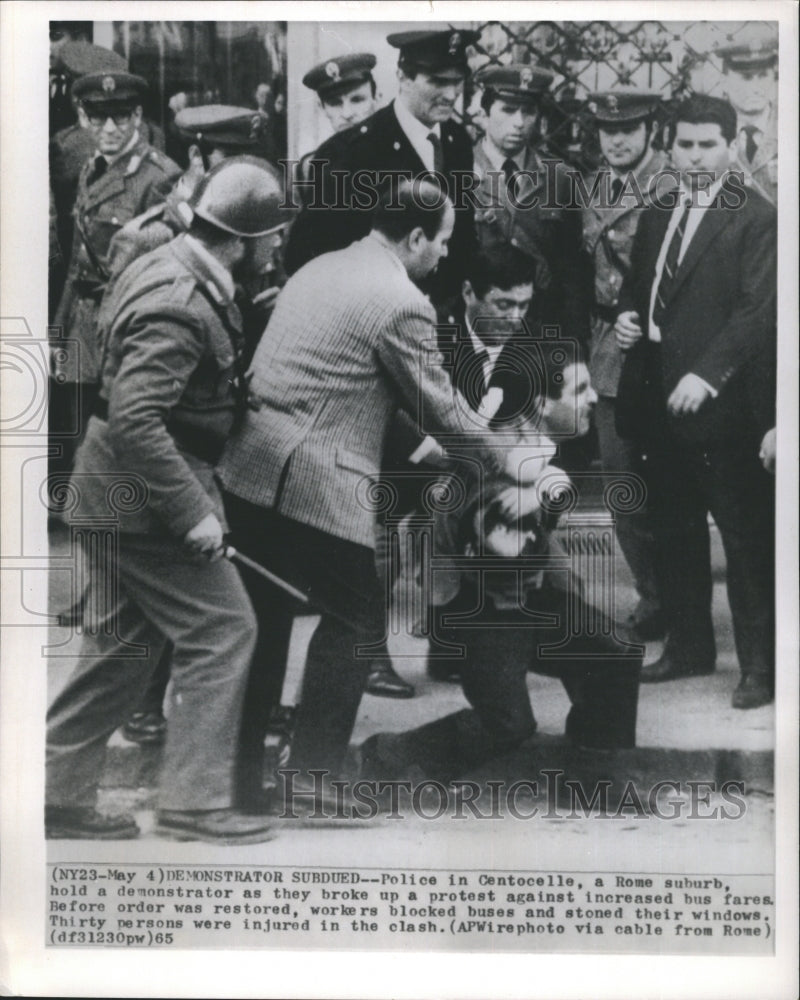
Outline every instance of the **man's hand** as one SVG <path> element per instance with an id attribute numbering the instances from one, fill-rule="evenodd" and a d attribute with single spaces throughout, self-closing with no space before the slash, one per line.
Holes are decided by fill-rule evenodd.
<path id="1" fill-rule="evenodd" d="M 514 485 L 505 488 L 498 493 L 495 498 L 506 521 L 510 524 L 514 524 L 527 515 L 532 513 L 541 507 L 537 486 L 534 484 L 526 486 Z"/>
<path id="2" fill-rule="evenodd" d="M 711 394 L 709 388 L 704 381 L 692 373 L 687 373 L 682 378 L 671 394 L 667 402 L 667 408 L 672 415 L 677 416 L 697 412 L 702 405 Z"/>
<path id="3" fill-rule="evenodd" d="M 224 550 L 222 526 L 214 513 L 209 513 L 184 536 L 184 544 L 196 553 L 206 556 L 209 561 L 214 561 L 223 555 Z"/>
<path id="4" fill-rule="evenodd" d="M 773 474 L 775 473 L 776 463 L 776 428 L 773 428 L 766 432 L 760 446 L 759 457 L 765 470 Z"/>
<path id="5" fill-rule="evenodd" d="M 643 336 L 643 331 L 641 327 L 639 314 L 635 311 L 626 311 L 619 314 L 615 322 L 614 331 L 617 343 L 621 350 L 626 351 L 635 345 Z"/>
<path id="6" fill-rule="evenodd" d="M 515 482 L 523 486 L 536 482 L 548 464 L 550 459 L 555 453 L 555 447 L 550 445 L 539 445 L 533 446 L 522 444 L 507 449 L 505 453 L 505 475 Z"/>

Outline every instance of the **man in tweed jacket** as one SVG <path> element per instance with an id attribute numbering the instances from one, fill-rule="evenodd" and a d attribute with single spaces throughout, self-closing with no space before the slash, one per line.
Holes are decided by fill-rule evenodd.
<path id="1" fill-rule="evenodd" d="M 405 407 L 427 432 L 465 435 L 473 457 L 501 472 L 509 465 L 463 399 L 451 387 L 435 345 L 435 311 L 412 281 L 426 276 L 446 253 L 455 215 L 449 199 L 441 198 L 438 210 L 421 208 L 419 193 L 432 205 L 431 184 L 402 182 L 397 195 L 401 210 L 388 210 L 389 196 L 379 205 L 371 234 L 344 249 L 320 256 L 303 267 L 285 286 L 253 360 L 251 390 L 255 407 L 227 447 L 219 470 L 228 494 L 226 508 L 237 545 L 307 592 L 323 616 L 310 645 L 290 766 L 304 772 L 317 767 L 336 775 L 341 766 L 360 702 L 369 655 L 365 648 L 384 639 L 386 606 L 375 568 L 376 507 L 392 488 L 376 489 L 387 426 L 398 407 Z M 286 610 L 278 607 L 272 594 L 258 610 L 261 633 L 274 637 L 287 635 Z"/>

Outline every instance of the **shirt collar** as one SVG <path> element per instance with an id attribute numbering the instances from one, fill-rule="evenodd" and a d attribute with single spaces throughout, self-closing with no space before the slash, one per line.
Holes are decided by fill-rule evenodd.
<path id="1" fill-rule="evenodd" d="M 190 234 L 186 234 L 183 239 L 191 251 L 201 262 L 210 274 L 210 281 L 206 282 L 206 286 L 223 304 L 228 304 L 233 301 L 235 292 L 234 282 L 230 272 L 203 244 Z"/>
<path id="2" fill-rule="evenodd" d="M 519 169 L 521 164 L 524 164 L 525 156 L 525 149 L 520 150 L 515 156 L 509 157 L 502 153 L 486 136 L 483 140 L 482 145 L 483 151 L 490 164 L 494 169 L 499 171 L 503 169 L 503 165 L 507 159 L 511 159 Z"/>
<path id="3" fill-rule="evenodd" d="M 644 169 L 645 170 L 655 154 L 655 151 L 650 144 L 643 158 L 632 172 L 634 176 L 639 177 Z M 614 179 L 624 180 L 631 172 L 627 170 L 618 171 L 611 166 L 611 174 Z"/>
<path id="4" fill-rule="evenodd" d="M 470 339 L 476 354 L 486 354 L 493 368 L 502 350 L 504 345 L 486 345 L 478 336 L 474 331 L 468 318 L 465 317 L 465 322 Z"/>
<path id="5" fill-rule="evenodd" d="M 433 133 L 441 140 L 441 128 L 438 122 L 429 127 L 415 117 L 403 102 L 399 96 L 395 99 L 394 106 L 395 114 L 402 129 L 413 145 L 418 146 L 428 143 L 428 134 Z"/>

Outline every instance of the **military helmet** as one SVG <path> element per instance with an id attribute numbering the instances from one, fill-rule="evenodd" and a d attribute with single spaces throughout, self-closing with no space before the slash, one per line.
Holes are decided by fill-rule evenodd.
<path id="1" fill-rule="evenodd" d="M 290 213 L 284 202 L 283 186 L 279 172 L 265 160 L 250 156 L 239 156 L 226 159 L 217 165 L 200 181 L 190 203 L 194 215 L 225 231 L 241 237 L 256 237 L 265 235 L 290 221 Z"/>

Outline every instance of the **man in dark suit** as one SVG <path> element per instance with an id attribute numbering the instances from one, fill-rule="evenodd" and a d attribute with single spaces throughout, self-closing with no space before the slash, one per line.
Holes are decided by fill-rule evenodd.
<path id="1" fill-rule="evenodd" d="M 410 31 L 391 35 L 386 40 L 399 51 L 399 93 L 397 99 L 359 124 L 332 137 L 319 148 L 309 167 L 309 177 L 302 189 L 295 180 L 296 194 L 305 204 L 290 233 L 285 255 L 285 267 L 290 274 L 321 253 L 341 248 L 366 235 L 370 229 L 370 209 L 375 207 L 375 191 L 392 176 L 414 178 L 434 171 L 442 177 L 456 209 L 456 222 L 450 252 L 426 287 L 437 306 L 455 298 L 459 292 L 465 263 L 474 241 L 472 205 L 469 196 L 461 196 L 473 167 L 471 141 L 465 129 L 451 118 L 469 71 L 466 48 L 480 37 L 476 31 Z M 346 210 L 334 208 L 345 204 Z"/>
<path id="2" fill-rule="evenodd" d="M 773 206 L 728 170 L 736 154 L 736 113 L 727 101 L 697 94 L 679 106 L 672 130 L 671 156 L 680 177 L 680 187 L 643 212 L 619 303 L 615 337 L 627 354 L 618 391 L 618 430 L 637 435 L 646 458 L 644 465 L 669 635 L 663 657 L 643 669 L 642 681 L 649 683 L 713 672 L 716 646 L 712 627 L 708 511 L 712 512 L 726 551 L 728 593 L 742 678 L 732 697 L 734 708 L 751 708 L 771 701 L 774 687 L 774 484 L 757 459 L 765 420 L 754 416 L 774 407 L 774 401 L 752 398 L 770 379 L 753 379 L 752 372 L 774 352 L 776 313 L 776 215 Z"/>

